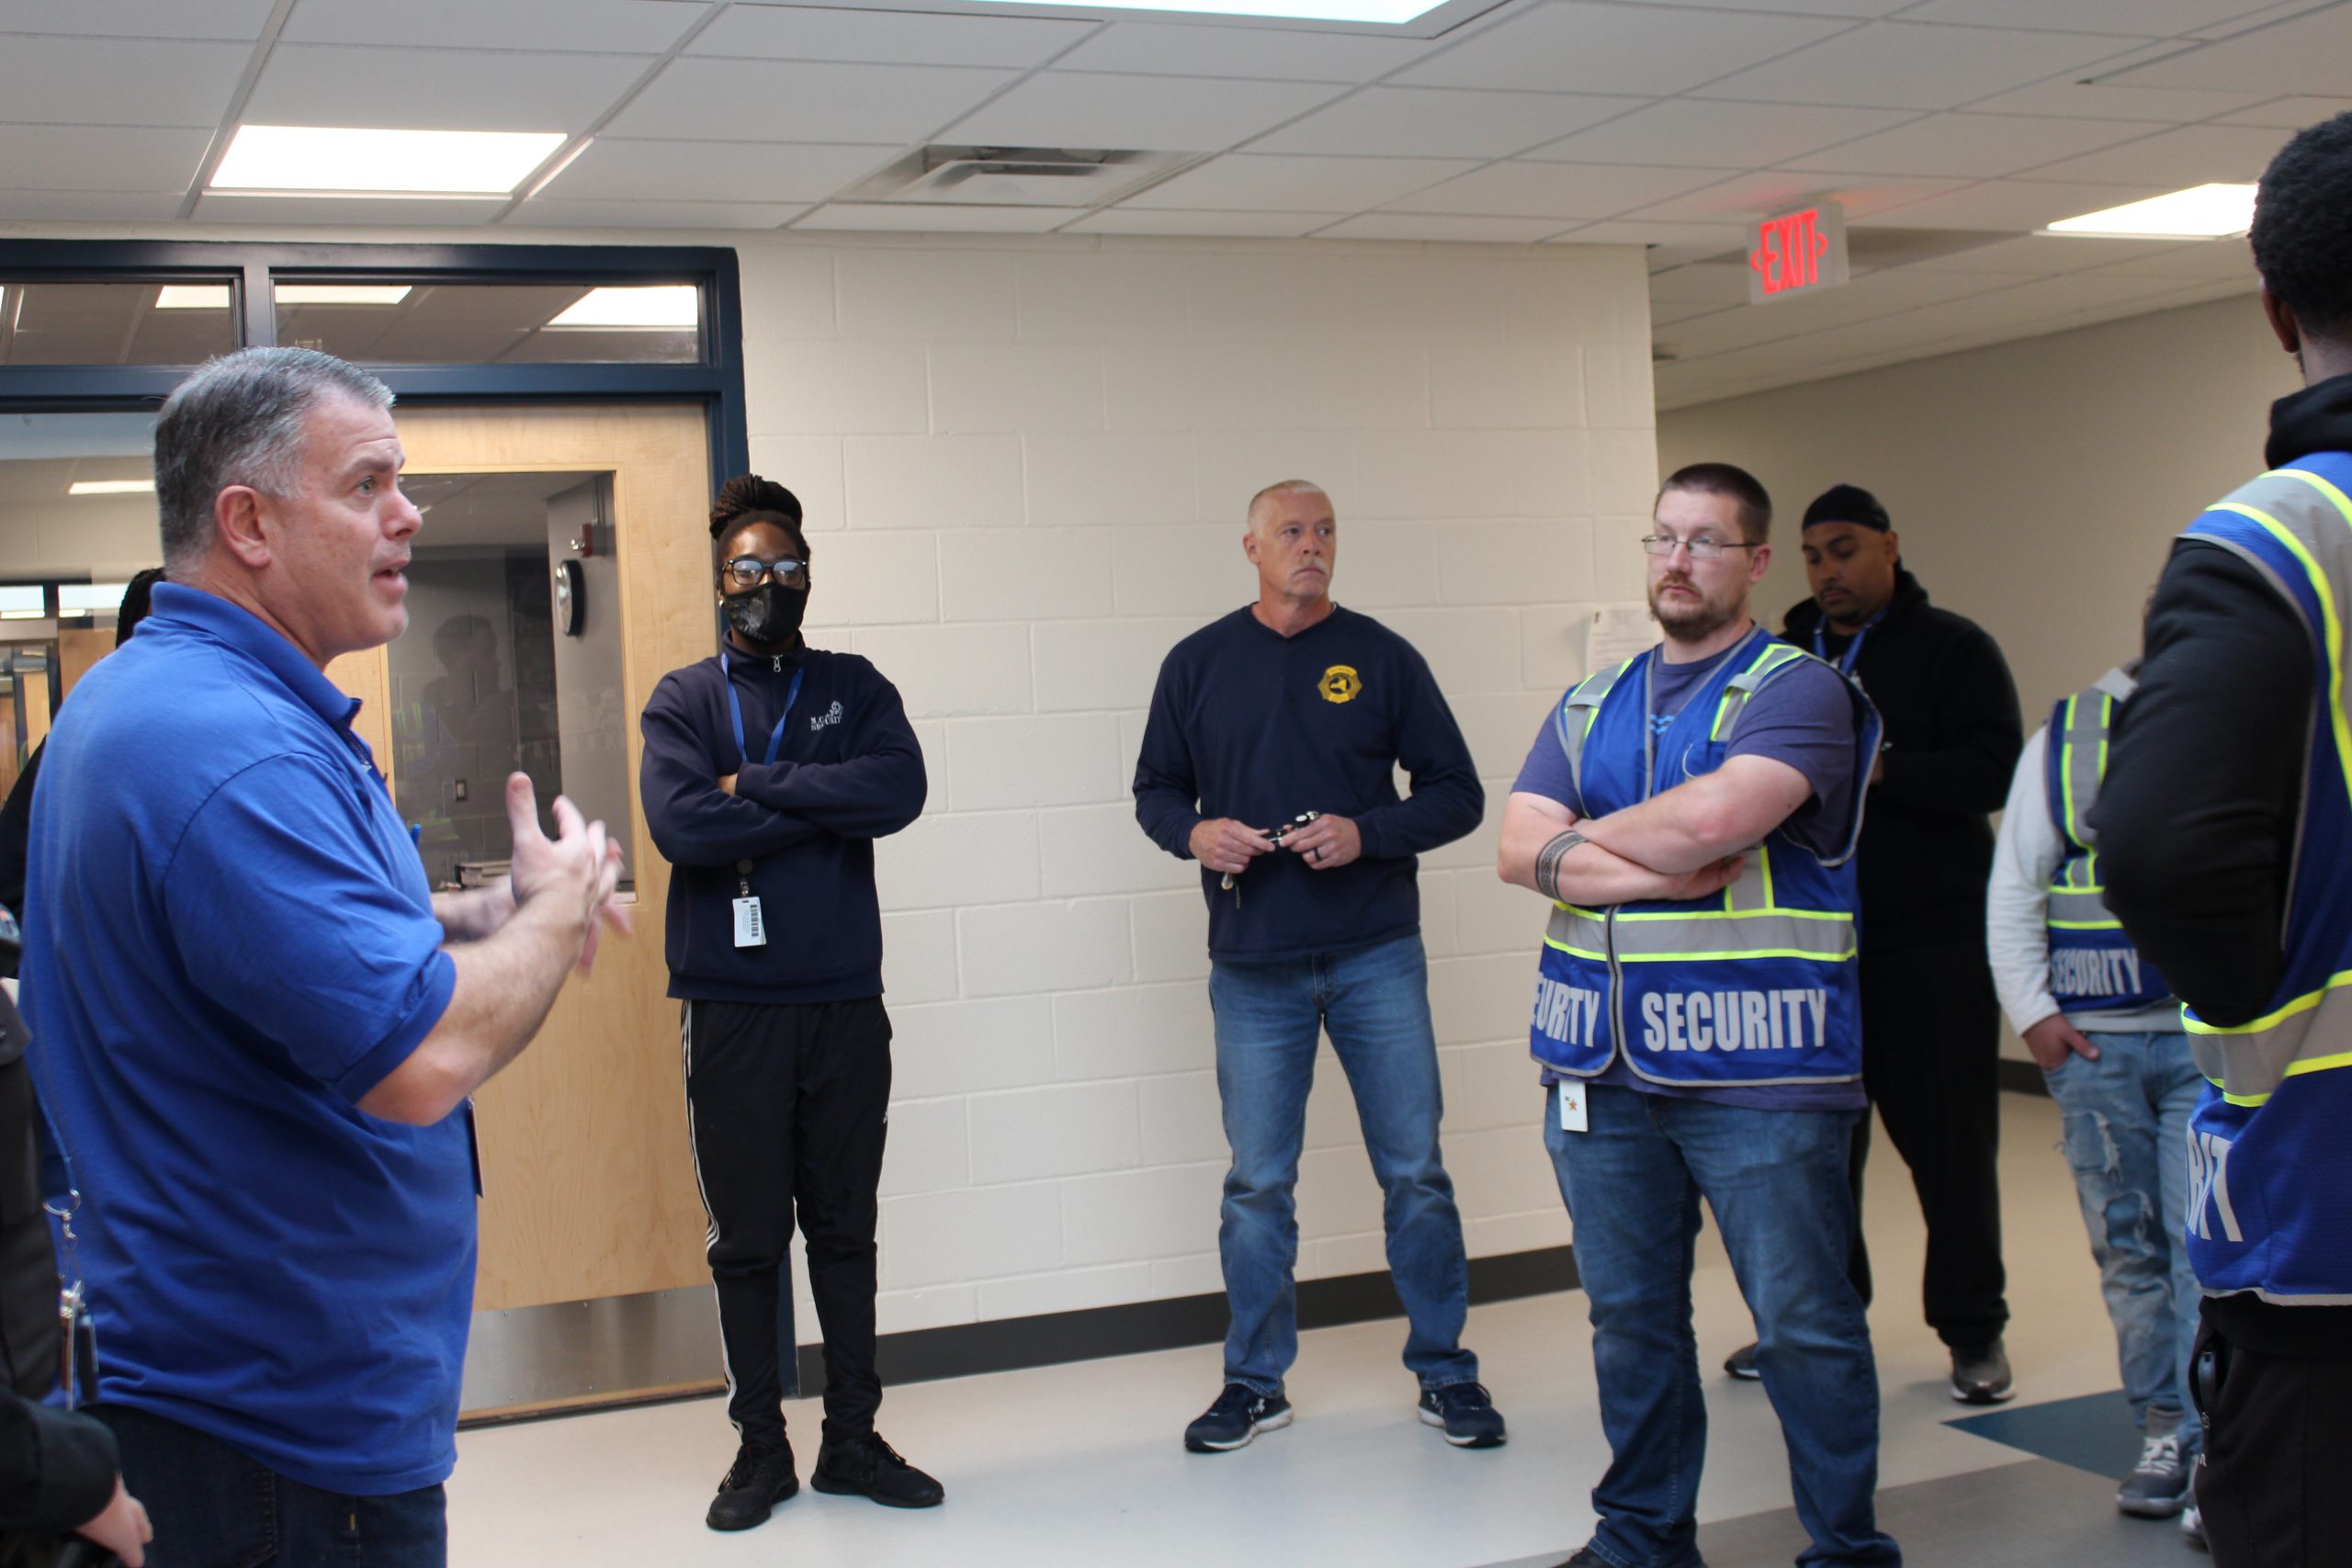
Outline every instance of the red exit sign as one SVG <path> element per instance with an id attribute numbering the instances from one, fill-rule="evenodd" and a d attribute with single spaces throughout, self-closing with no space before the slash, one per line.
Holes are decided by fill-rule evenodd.
<path id="1" fill-rule="evenodd" d="M 1752 304 L 1817 293 L 1844 285 L 1849 279 L 1844 213 L 1838 203 L 1825 201 L 1766 218 L 1751 228 L 1747 259 L 1750 269 L 1749 299 Z"/>

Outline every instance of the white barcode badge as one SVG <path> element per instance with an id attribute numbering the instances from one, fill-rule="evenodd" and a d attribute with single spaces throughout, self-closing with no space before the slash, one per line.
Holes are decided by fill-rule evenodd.
<path id="1" fill-rule="evenodd" d="M 1555 1086 L 1562 1131 L 1581 1132 L 1589 1130 L 1588 1108 L 1585 1084 L 1571 1080 L 1563 1080 Z"/>
<path id="2" fill-rule="evenodd" d="M 765 945 L 765 934 L 760 897 L 756 896 L 740 897 L 732 901 L 735 945 L 740 948 Z"/>

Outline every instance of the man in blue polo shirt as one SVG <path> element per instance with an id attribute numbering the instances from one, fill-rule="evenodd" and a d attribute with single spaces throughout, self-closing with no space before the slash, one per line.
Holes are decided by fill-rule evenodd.
<path id="1" fill-rule="evenodd" d="M 137 636 L 81 682 L 52 733 L 32 819 L 25 988 L 43 1083 L 85 1193 L 75 1229 L 105 1358 L 96 1414 L 116 1431 L 126 1484 L 148 1505 L 157 1534 L 151 1562 L 308 1565 L 346 1556 L 401 1568 L 446 1561 L 443 1480 L 448 1475 L 476 1260 L 471 1093 L 529 1043 L 570 970 L 589 962 L 618 869 L 618 848 L 559 798 L 555 840 L 541 834 L 527 778 L 509 779 L 512 884 L 465 895 L 435 895 L 353 718 L 359 706 L 322 672 L 334 657 L 387 643 L 405 626 L 406 564 L 421 519 L 397 485 L 402 455 L 381 382 L 310 350 L 266 349 L 216 359 L 175 389 L 158 420 L 155 466 L 166 582 Z"/>

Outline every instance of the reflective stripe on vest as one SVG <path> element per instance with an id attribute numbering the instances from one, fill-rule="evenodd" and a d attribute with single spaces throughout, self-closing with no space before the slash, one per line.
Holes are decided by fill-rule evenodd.
<path id="1" fill-rule="evenodd" d="M 2099 868 L 2097 834 L 2089 820 L 2106 771 L 2109 734 L 2118 706 L 2137 686 L 2132 675 L 2113 669 L 2090 687 L 2057 703 L 2048 728 L 2044 794 L 2051 820 L 2062 841 L 2064 855 L 2045 896 L 2051 992 L 2064 1012 L 2103 1012 L 2154 1007 L 2170 998 L 2169 983 L 2144 959 L 2107 905 Z"/>

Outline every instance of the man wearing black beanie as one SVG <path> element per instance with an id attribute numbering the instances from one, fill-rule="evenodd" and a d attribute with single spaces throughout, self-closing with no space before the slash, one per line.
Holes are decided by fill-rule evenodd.
<path id="1" fill-rule="evenodd" d="M 2007 1321 L 1997 1180 L 1999 1013 L 1985 947 L 1984 905 L 1995 842 L 1988 814 L 2001 808 L 2024 736 L 2016 690 L 2000 649 L 1974 622 L 1930 604 L 1926 592 L 1905 568 L 1888 512 L 1868 490 L 1839 483 L 1819 496 L 1804 513 L 1802 549 L 1814 597 L 1789 612 L 1783 636 L 1850 672 L 1880 709 L 1887 740 L 1873 771 L 1858 858 L 1861 905 L 1860 979 L 1866 1089 L 1914 1179 L 1928 1234 L 1923 1294 L 1926 1319 L 1952 1352 L 1951 1395 L 1967 1404 L 1996 1404 L 2015 1392 L 2002 1338 Z M 1868 1259 L 1857 1229 L 1852 1275 L 1866 1302 L 1871 1294 Z M 1870 1122 L 1858 1131 L 1852 1175 L 1859 1201 Z"/>

